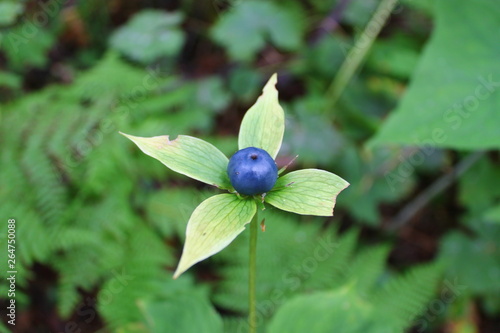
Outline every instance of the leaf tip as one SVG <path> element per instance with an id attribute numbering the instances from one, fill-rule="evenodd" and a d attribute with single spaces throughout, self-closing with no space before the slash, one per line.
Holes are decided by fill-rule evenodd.
<path id="1" fill-rule="evenodd" d="M 135 143 L 137 142 L 134 140 L 136 137 L 125 133 L 120 131 L 118 133 L 130 140 Z"/>
<path id="2" fill-rule="evenodd" d="M 272 89 L 276 90 L 277 78 L 278 78 L 277 73 L 274 73 L 270 78 L 264 88 L 263 91 L 266 91 Z"/>
<path id="3" fill-rule="evenodd" d="M 188 269 L 193 265 L 186 265 L 185 263 L 185 259 L 184 261 L 182 256 L 181 255 L 181 259 L 179 264 L 174 273 L 173 278 L 174 279 L 176 279 Z"/>
<path id="4" fill-rule="evenodd" d="M 331 214 L 327 216 L 334 216 L 334 214 L 337 198 L 340 193 L 348 187 L 350 186 L 350 183 L 344 180 L 344 179 L 340 179 L 343 180 L 337 184 L 339 189 L 338 193 L 337 194 L 333 196 L 333 206 L 331 212 Z"/>
<path id="5" fill-rule="evenodd" d="M 275 85 L 277 82 L 277 73 L 273 73 L 270 79 L 270 81 L 272 81 Z"/>

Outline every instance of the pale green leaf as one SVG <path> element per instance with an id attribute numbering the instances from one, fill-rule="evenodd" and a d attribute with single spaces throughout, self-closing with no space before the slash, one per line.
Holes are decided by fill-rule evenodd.
<path id="1" fill-rule="evenodd" d="M 265 198 L 266 202 L 280 209 L 291 212 L 304 215 L 333 216 L 333 211 L 336 201 L 336 196 L 350 184 L 343 179 L 332 173 L 326 171 L 315 169 L 305 169 L 289 173 L 284 176 L 279 178 L 275 186 L 277 190 L 269 192 Z"/>
<path id="2" fill-rule="evenodd" d="M 180 262 L 174 275 L 175 279 L 193 265 L 215 254 L 223 249 L 228 245 L 245 229 L 244 226 L 249 223 L 256 212 L 256 205 L 255 201 L 241 199 L 232 194 L 220 194 L 212 197 L 202 202 L 194 211 L 188 223 L 186 233 L 186 240 Z"/>
<path id="3" fill-rule="evenodd" d="M 277 76 L 275 73 L 269 80 L 263 90 L 263 94 L 259 97 L 257 101 L 246 113 L 242 121 L 239 134 L 239 149 L 250 147 L 254 147 L 266 150 L 275 159 L 281 146 L 284 132 L 284 112 L 278 101 L 278 92 L 276 88 Z"/>
<path id="4" fill-rule="evenodd" d="M 211 185 L 226 189 L 231 188 L 226 169 L 227 169 L 228 160 L 226 156 L 215 147 L 209 143 L 200 139 L 190 136 L 180 135 L 174 140 L 170 140 L 168 135 L 147 138 L 134 136 L 121 133 L 136 144 L 144 153 L 158 160 L 174 171 L 205 183 Z"/>
<path id="5" fill-rule="evenodd" d="M 457 6 L 457 2 L 452 0 L 434 1 L 436 24 L 435 31 L 423 54 L 407 92 L 397 109 L 390 116 L 373 140 L 371 144 L 393 144 L 428 145 L 458 149 L 492 149 L 500 147 L 500 113 L 497 108 L 500 103 L 500 66 L 498 66 L 500 47 L 498 36 L 500 31 L 500 2 L 487 0 L 466 1 Z"/>

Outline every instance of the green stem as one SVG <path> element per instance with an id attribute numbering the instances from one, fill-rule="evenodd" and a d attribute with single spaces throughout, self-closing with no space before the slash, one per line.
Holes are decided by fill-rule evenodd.
<path id="1" fill-rule="evenodd" d="M 257 333 L 257 319 L 256 304 L 257 306 L 256 297 L 256 268 L 257 252 L 256 254 L 257 246 L 258 220 L 258 212 L 256 212 L 250 224 L 250 235 L 249 258 L 249 316 L 248 320 L 249 324 L 249 333 Z"/>
<path id="2" fill-rule="evenodd" d="M 329 96 L 326 107 L 326 112 L 333 110 L 337 102 L 350 80 L 364 59 L 376 38 L 385 24 L 392 11 L 398 2 L 397 0 L 382 0 L 380 4 L 363 32 L 349 52 L 336 75 L 333 81 L 327 91 L 327 96 Z"/>

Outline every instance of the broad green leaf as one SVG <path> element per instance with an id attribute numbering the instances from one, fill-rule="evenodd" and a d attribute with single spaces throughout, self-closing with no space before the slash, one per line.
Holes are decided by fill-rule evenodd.
<path id="1" fill-rule="evenodd" d="M 170 140 L 168 135 L 147 138 L 134 136 L 121 133 L 136 144 L 144 153 L 158 160 L 174 171 L 182 174 L 210 185 L 225 189 L 231 188 L 226 169 L 227 169 L 228 160 L 226 156 L 215 147 L 209 143 L 200 139 L 189 136 L 180 135 L 174 140 Z"/>
<path id="2" fill-rule="evenodd" d="M 139 307 L 144 314 L 149 333 L 181 332 L 186 333 L 218 333 L 222 332 L 223 326 L 222 320 L 209 301 L 207 296 L 197 290 L 188 290 L 175 293 L 167 299 L 161 300 L 145 300 L 139 302 Z"/>
<path id="3" fill-rule="evenodd" d="M 168 13 L 163 11 L 155 10 L 145 10 L 135 15 L 126 25 L 116 30 L 111 37 L 110 42 L 111 47 L 129 57 L 137 61 L 148 64 L 163 56 L 175 56 L 180 50 L 184 42 L 185 36 L 179 26 L 183 18 L 179 12 Z"/>
<path id="4" fill-rule="evenodd" d="M 500 147 L 500 113 L 497 108 L 500 103 L 500 67 L 498 63 L 500 48 L 498 37 L 500 29 L 500 2 L 487 0 L 467 1 L 458 5 L 454 0 L 443 0 L 435 2 L 436 29 L 424 52 L 407 92 L 399 106 L 390 116 L 372 142 L 372 144 L 389 143 L 398 144 L 427 145 L 458 149 L 491 149 Z"/>
<path id="5" fill-rule="evenodd" d="M 249 223 L 256 212 L 256 203 L 251 199 L 247 200 L 241 199 L 232 194 L 220 194 L 212 197 L 204 201 L 196 208 L 188 222 L 186 233 L 186 240 L 180 262 L 174 275 L 175 279 L 193 265 L 209 257 L 225 248 L 228 245 L 245 229 L 244 226 Z"/>
<path id="6" fill-rule="evenodd" d="M 240 150 L 249 147 L 256 147 L 266 150 L 275 159 L 281 146 L 284 133 L 284 112 L 278 101 L 278 92 L 276 88 L 277 79 L 277 75 L 273 74 L 264 88 L 263 93 L 258 99 L 256 103 L 247 111 L 242 121 L 240 129 L 238 142 Z"/>
<path id="7" fill-rule="evenodd" d="M 331 291 L 320 292 L 299 296 L 285 303 L 278 311 L 273 318 L 268 328 L 268 333 L 301 333 L 305 332 L 312 333 L 329 333 L 333 332 L 352 333 L 368 332 L 366 325 L 373 311 L 373 307 L 361 299 L 357 294 L 353 286 L 345 286 L 343 288 Z"/>
<path id="8" fill-rule="evenodd" d="M 291 2 L 280 4 L 263 1 L 247 0 L 235 2 L 233 8 L 222 15 L 221 19 L 217 22 L 212 31 L 212 35 L 214 40 L 227 48 L 229 55 L 236 60 L 250 61 L 266 45 L 266 41 L 269 40 L 275 45 L 285 50 L 296 50 L 301 46 L 305 29 L 305 20 L 300 7 Z"/>
<path id="9" fill-rule="evenodd" d="M 333 216 L 333 211 L 336 201 L 336 196 L 350 184 L 343 179 L 332 173 L 326 171 L 315 169 L 305 169 L 289 173 L 284 176 L 279 178 L 275 186 L 277 190 L 269 192 L 265 198 L 266 202 L 280 209 L 291 212 L 304 215 Z"/>

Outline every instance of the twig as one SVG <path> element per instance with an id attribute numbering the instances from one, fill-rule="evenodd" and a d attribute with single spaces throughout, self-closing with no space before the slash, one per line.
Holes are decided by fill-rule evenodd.
<path id="1" fill-rule="evenodd" d="M 333 110 L 338 100 L 356 71 L 366 56 L 376 38 L 385 24 L 390 15 L 390 14 L 398 2 L 398 0 L 383 0 L 366 26 L 363 32 L 357 40 L 355 44 L 350 50 L 330 86 L 327 91 L 327 98 L 328 98 L 325 109 L 326 112 Z"/>
<path id="2" fill-rule="evenodd" d="M 470 154 L 455 166 L 452 171 L 442 176 L 438 179 L 403 208 L 393 220 L 389 224 L 387 230 L 394 231 L 400 228 L 408 222 L 414 215 L 431 201 L 431 199 L 446 189 L 458 178 L 477 162 L 485 153 L 485 151 L 478 151 Z"/>

